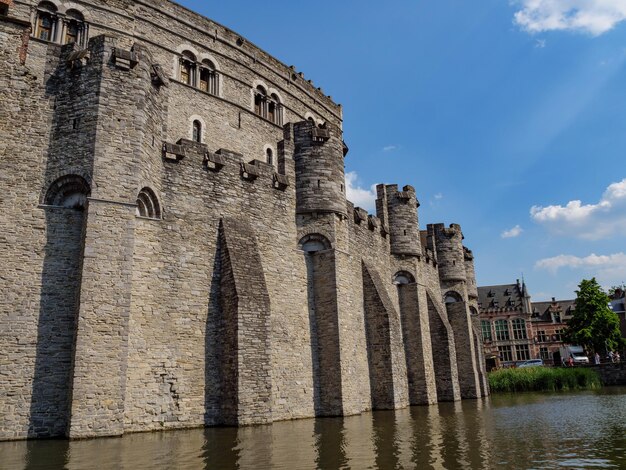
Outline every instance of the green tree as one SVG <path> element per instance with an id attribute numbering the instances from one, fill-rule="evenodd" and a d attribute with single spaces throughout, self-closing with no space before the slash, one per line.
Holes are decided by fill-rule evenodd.
<path id="1" fill-rule="evenodd" d="M 572 344 L 581 345 L 588 351 L 604 352 L 606 348 L 610 350 L 620 350 L 624 345 L 619 326 L 619 316 L 608 307 L 609 298 L 599 285 L 594 277 L 590 280 L 582 280 L 578 287 L 575 310 L 572 318 L 568 321 L 564 339 Z"/>
<path id="2" fill-rule="evenodd" d="M 609 297 L 613 298 L 615 295 L 616 291 L 621 290 L 622 292 L 626 292 L 626 286 L 624 283 L 620 283 L 622 284 L 612 286 L 609 288 L 607 294 L 608 292 Z"/>

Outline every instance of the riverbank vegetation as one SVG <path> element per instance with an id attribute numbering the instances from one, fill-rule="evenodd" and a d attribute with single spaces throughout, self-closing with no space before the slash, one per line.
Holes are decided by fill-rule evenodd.
<path id="1" fill-rule="evenodd" d="M 542 391 L 548 392 L 590 389 L 600 388 L 601 384 L 598 374 L 593 370 L 585 368 L 566 368 L 558 367 L 552 368 L 542 367 L 503 369 L 489 373 L 489 383 L 492 393 L 505 392 Z"/>

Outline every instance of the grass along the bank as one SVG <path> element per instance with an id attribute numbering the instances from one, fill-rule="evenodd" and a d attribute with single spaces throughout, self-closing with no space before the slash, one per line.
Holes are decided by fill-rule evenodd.
<path id="1" fill-rule="evenodd" d="M 503 369 L 489 373 L 489 384 L 492 392 L 553 391 L 559 391 L 591 389 L 599 388 L 601 384 L 598 374 L 591 369 L 574 367 L 570 368 L 558 367 L 553 368 L 545 367 L 531 367 L 527 368 L 521 368 Z"/>

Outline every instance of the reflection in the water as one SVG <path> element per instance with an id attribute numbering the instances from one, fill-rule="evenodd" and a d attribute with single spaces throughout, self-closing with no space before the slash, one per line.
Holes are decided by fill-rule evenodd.
<path id="1" fill-rule="evenodd" d="M 141 469 L 145 468 L 182 469 L 375 469 L 441 469 L 574 468 L 626 468 L 626 388 L 608 388 L 600 391 L 572 394 L 495 396 L 490 399 L 441 404 L 429 407 L 414 407 L 394 412 L 374 412 L 352 417 L 285 422 L 267 426 L 240 428 L 217 428 L 130 435 L 119 438 L 78 441 L 56 440 L 0 443 L 0 469 Z"/>

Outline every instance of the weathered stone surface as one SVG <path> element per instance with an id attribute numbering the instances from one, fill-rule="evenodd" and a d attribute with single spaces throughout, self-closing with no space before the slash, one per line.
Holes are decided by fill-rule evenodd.
<path id="1" fill-rule="evenodd" d="M 52 42 L 36 39 L 31 22 L 36 0 L 4 2 L 10 16 L 0 16 L 0 337 L 0 439 L 66 436 L 77 438 L 119 435 L 130 432 L 227 424 L 244 425 L 324 415 L 351 415 L 375 408 L 394 408 L 488 394 L 469 316 L 447 319 L 443 296 L 453 288 L 469 311 L 476 304 L 473 266 L 456 227 L 420 232 L 414 188 L 379 185 L 376 215 L 357 208 L 346 200 L 341 107 L 293 70 L 228 29 L 169 1 L 91 0 L 75 3 L 55 0 L 60 12 L 79 7 L 88 27 L 80 45 L 65 44 L 61 28 Z M 211 93 L 181 82 L 179 60 L 184 50 L 214 63 L 218 86 Z M 258 85 L 279 97 L 283 125 L 254 111 L 254 91 Z"/>
<path id="2" fill-rule="evenodd" d="M 363 267 L 364 293 L 364 304 L 368 355 L 370 374 L 370 383 L 373 409 L 393 409 L 408 406 L 408 389 L 406 367 L 406 361 L 399 315 L 386 289 L 385 284 L 376 270 L 364 262 Z"/>

